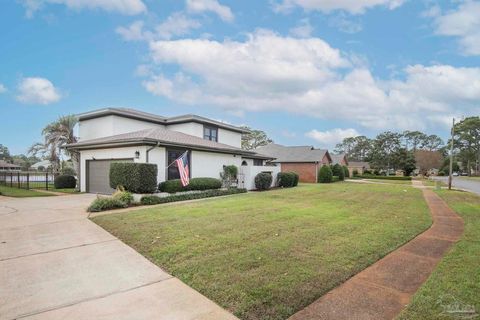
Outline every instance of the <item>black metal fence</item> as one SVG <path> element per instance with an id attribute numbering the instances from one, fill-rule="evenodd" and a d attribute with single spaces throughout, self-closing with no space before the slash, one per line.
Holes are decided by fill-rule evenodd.
<path id="1" fill-rule="evenodd" d="M 54 182 L 55 174 L 50 172 L 14 172 L 0 171 L 0 186 L 6 186 L 15 188 L 26 189 L 39 189 L 48 190 L 54 188 Z"/>

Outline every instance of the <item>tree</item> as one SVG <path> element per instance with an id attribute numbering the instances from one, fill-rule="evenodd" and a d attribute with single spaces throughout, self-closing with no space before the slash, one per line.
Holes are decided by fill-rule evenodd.
<path id="1" fill-rule="evenodd" d="M 478 163 L 480 160 L 480 117 L 476 116 L 474 117 L 468 117 L 456 124 L 454 128 L 454 146 L 458 151 L 458 155 L 461 161 L 467 164 L 468 174 L 472 173 L 471 172 L 472 163 L 477 163 L 476 171 L 478 172 Z"/>
<path id="2" fill-rule="evenodd" d="M 372 151 L 371 162 L 374 167 L 381 169 L 396 169 L 400 167 L 399 158 L 399 153 L 398 153 L 401 148 L 401 134 L 389 131 L 381 133 L 375 138 Z"/>
<path id="3" fill-rule="evenodd" d="M 52 170 L 56 173 L 60 168 L 60 159 L 62 152 L 62 147 L 67 144 L 76 143 L 78 140 L 74 133 L 74 128 L 78 121 L 75 115 L 69 115 L 65 116 L 62 116 L 55 121 L 49 124 L 42 130 L 42 134 L 44 137 L 44 143 L 35 143 L 28 152 L 34 155 L 41 154 L 51 162 Z M 74 152 L 64 151 L 66 155 L 70 156 L 74 165 L 75 171 L 78 172 L 79 160 L 79 156 L 78 152 Z"/>
<path id="4" fill-rule="evenodd" d="M 368 160 L 372 150 L 372 140 L 364 136 L 359 136 L 355 137 L 350 137 L 346 138 L 340 143 L 336 145 L 335 150 L 336 153 L 345 153 L 348 159 L 353 160 L 360 161 L 364 161 Z"/>
<path id="5" fill-rule="evenodd" d="M 417 150 L 414 154 L 416 164 L 422 175 L 425 175 L 431 169 L 442 169 L 442 162 L 443 156 L 440 151 Z"/>
<path id="6" fill-rule="evenodd" d="M 434 151 L 439 150 L 444 143 L 442 139 L 438 136 L 433 134 L 426 137 L 422 143 L 422 148 L 427 150 L 430 151 Z"/>
<path id="7" fill-rule="evenodd" d="M 428 137 L 427 135 L 419 131 L 408 131 L 408 130 L 403 132 L 402 136 L 405 143 L 405 148 L 408 150 L 412 150 L 415 152 L 418 148 L 424 144 Z"/>
<path id="8" fill-rule="evenodd" d="M 416 169 L 416 163 L 413 151 L 408 151 L 407 149 L 403 148 L 398 151 L 398 156 L 397 154 L 399 168 L 404 171 L 405 176 L 410 176 L 412 172 Z"/>
<path id="9" fill-rule="evenodd" d="M 246 126 L 243 126 L 242 128 L 249 131 L 248 133 L 244 133 L 242 136 L 242 148 L 246 150 L 251 150 L 261 146 L 264 146 L 270 143 L 273 143 L 273 140 L 269 138 L 265 132 L 261 130 L 255 130 L 250 128 Z"/>
<path id="10" fill-rule="evenodd" d="M 0 160 L 6 161 L 7 162 L 11 161 L 11 158 L 10 153 L 8 147 L 4 146 L 5 145 L 0 144 Z"/>

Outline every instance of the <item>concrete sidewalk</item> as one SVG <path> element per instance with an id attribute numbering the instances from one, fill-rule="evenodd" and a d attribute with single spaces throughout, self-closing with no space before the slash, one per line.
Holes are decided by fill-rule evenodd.
<path id="1" fill-rule="evenodd" d="M 422 189 L 433 218 L 433 224 L 429 229 L 406 244 L 348 280 L 343 284 L 329 292 L 306 308 L 289 318 L 293 320 L 318 319 L 353 319 L 357 320 L 392 319 L 396 317 L 408 303 L 417 290 L 427 279 L 435 267 L 453 243 L 460 239 L 463 232 L 463 220 L 447 206 L 445 202 L 431 190 Z M 414 187 L 417 182 L 413 182 Z"/>
<path id="2" fill-rule="evenodd" d="M 95 195 L 83 194 L 57 197 L 10 199 L 1 199 L 0 208 L 0 319 L 185 319 L 236 319 L 235 317 L 202 295 L 162 270 L 116 238 L 87 219 L 86 206 L 94 199 Z"/>

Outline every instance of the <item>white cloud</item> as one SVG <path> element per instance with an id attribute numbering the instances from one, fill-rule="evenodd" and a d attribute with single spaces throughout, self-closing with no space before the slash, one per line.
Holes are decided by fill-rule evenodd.
<path id="1" fill-rule="evenodd" d="M 363 14 L 368 9 L 379 6 L 386 7 L 392 10 L 402 5 L 406 0 L 283 0 L 283 1 L 274 5 L 274 10 L 278 12 L 287 12 L 297 6 L 307 10 L 315 10 L 327 13 L 338 10 L 345 11 L 351 14 Z"/>
<path id="2" fill-rule="evenodd" d="M 0 94 L 6 92 L 7 90 L 5 86 L 4 85 L 0 83 Z"/>
<path id="3" fill-rule="evenodd" d="M 360 22 L 352 20 L 352 18 L 347 18 L 345 14 L 341 12 L 341 14 L 331 17 L 328 22 L 329 26 L 336 28 L 343 32 L 351 34 L 360 32 L 363 28 Z"/>
<path id="4" fill-rule="evenodd" d="M 435 32 L 439 35 L 450 36 L 459 38 L 459 42 L 462 48 L 462 53 L 466 55 L 480 55 L 480 2 L 476 1 L 466 1 L 460 5 L 456 10 L 441 14 L 439 9 L 433 9 L 424 15 L 434 17 Z"/>
<path id="5" fill-rule="evenodd" d="M 313 28 L 310 23 L 309 19 L 302 19 L 296 27 L 289 29 L 289 33 L 293 36 L 301 38 L 306 38 L 310 37 L 314 29 Z"/>
<path id="6" fill-rule="evenodd" d="M 286 37 L 264 30 L 260 30 L 247 36 L 245 41 L 226 40 L 222 42 L 205 39 L 186 39 L 171 41 L 151 41 L 150 46 L 151 63 L 158 67 L 173 66 L 179 70 L 176 74 L 150 73 L 143 82 L 144 87 L 154 95 L 163 96 L 178 102 L 193 105 L 212 105 L 237 114 L 250 111 L 282 111 L 324 119 L 349 121 L 370 129 L 425 129 L 445 124 L 442 118 L 460 113 L 467 115 L 480 112 L 480 68 L 457 68 L 446 65 L 425 66 L 421 65 L 410 66 L 398 71 L 403 80 L 390 79 L 384 80 L 374 78 L 367 66 L 356 63 L 354 57 L 345 55 L 319 38 L 302 39 Z"/>
<path id="7" fill-rule="evenodd" d="M 315 129 L 310 131 L 305 134 L 305 136 L 313 139 L 318 142 L 323 146 L 331 147 L 342 141 L 344 139 L 348 137 L 352 137 L 361 135 L 355 129 L 351 128 L 345 129 L 337 128 L 331 130 L 323 131 L 319 131 Z"/>
<path id="8" fill-rule="evenodd" d="M 216 0 L 186 0 L 187 10 L 194 13 L 212 12 L 216 14 L 224 21 L 230 22 L 234 20 L 234 15 L 229 7 L 221 4 Z"/>
<path id="9" fill-rule="evenodd" d="M 21 2 L 26 9 L 26 13 L 27 17 L 32 17 L 36 11 L 40 10 L 44 6 L 50 4 L 59 4 L 67 6 L 70 9 L 76 10 L 87 9 L 101 9 L 110 12 L 115 12 L 127 15 L 136 15 L 147 11 L 145 4 L 140 0 L 21 0 Z"/>
<path id="10" fill-rule="evenodd" d="M 58 90 L 48 79 L 37 77 L 28 77 L 22 79 L 18 86 L 18 93 L 17 100 L 23 103 L 32 104 L 41 104 L 45 105 L 59 101 L 62 98 Z"/>
<path id="11" fill-rule="evenodd" d="M 116 28 L 116 32 L 126 41 L 151 41 L 161 39 L 171 39 L 172 37 L 185 35 L 189 33 L 194 29 L 200 28 L 201 24 L 196 20 L 190 18 L 180 12 L 176 12 L 169 16 L 166 20 L 154 27 L 154 31 L 144 30 L 144 21 L 136 21 L 126 27 L 121 26 Z"/>

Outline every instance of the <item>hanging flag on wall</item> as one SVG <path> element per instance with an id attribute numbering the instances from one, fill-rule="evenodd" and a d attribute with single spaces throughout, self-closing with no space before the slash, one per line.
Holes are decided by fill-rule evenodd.
<path id="1" fill-rule="evenodd" d="M 187 186 L 189 183 L 189 168 L 188 155 L 188 151 L 185 152 L 185 153 L 176 160 L 175 161 L 177 165 L 177 167 L 179 171 L 180 179 L 183 187 Z"/>

